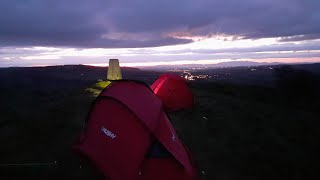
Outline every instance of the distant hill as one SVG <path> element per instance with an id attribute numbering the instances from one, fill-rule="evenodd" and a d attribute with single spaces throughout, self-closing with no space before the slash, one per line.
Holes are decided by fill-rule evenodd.
<path id="1" fill-rule="evenodd" d="M 229 61 L 227 62 L 222 62 L 214 64 L 187 64 L 179 65 L 178 67 L 179 69 L 192 68 L 219 68 L 236 67 L 243 67 L 259 66 L 272 65 L 276 65 L 283 64 L 278 62 L 272 63 L 264 63 L 249 61 Z M 161 66 L 143 67 L 139 67 L 140 69 L 144 69 L 161 70 L 166 70 L 170 69 L 177 68 L 177 66 L 167 65 L 161 65 Z"/>
<path id="2" fill-rule="evenodd" d="M 223 62 L 215 64 L 209 67 L 229 67 L 246 66 L 256 66 L 271 65 L 282 64 L 280 63 L 262 63 L 258 62 L 246 61 L 230 61 L 226 62 Z"/>
<path id="3" fill-rule="evenodd" d="M 87 86 L 88 84 L 92 84 L 97 82 L 97 80 L 105 80 L 108 67 L 99 67 L 80 65 L 66 65 L 62 66 L 58 66 L 36 67 L 20 67 L 0 68 L 0 82 L 3 86 L 11 84 L 19 88 L 23 86 L 27 87 L 31 86 L 32 87 L 40 86 L 50 88 L 71 87 L 75 84 Z M 151 71 L 143 70 L 136 68 L 126 67 L 122 67 L 122 73 L 124 79 L 130 79 L 143 81 L 147 83 L 153 82 L 159 75 L 159 73 Z M 59 79 L 59 81 L 56 80 Z"/>
<path id="4" fill-rule="evenodd" d="M 305 70 L 313 73 L 320 74 L 320 63 L 309 63 L 307 64 L 296 64 L 291 66 L 292 68 L 297 69 Z"/>

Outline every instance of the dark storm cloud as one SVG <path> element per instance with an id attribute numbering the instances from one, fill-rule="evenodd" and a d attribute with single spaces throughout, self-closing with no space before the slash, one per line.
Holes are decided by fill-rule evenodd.
<path id="1" fill-rule="evenodd" d="M 220 1 L 215 0 L 163 0 L 159 1 L 141 0 L 79 0 L 75 1 L 67 0 L 0 0 L 0 46 L 46 46 L 91 47 L 148 47 L 187 43 L 192 41 L 187 39 L 180 39 L 186 36 L 213 36 L 217 34 L 232 35 L 236 37 L 247 38 L 281 37 L 281 41 L 297 41 L 313 39 L 319 39 L 320 27 L 320 1 L 316 0 L 227 0 Z"/>

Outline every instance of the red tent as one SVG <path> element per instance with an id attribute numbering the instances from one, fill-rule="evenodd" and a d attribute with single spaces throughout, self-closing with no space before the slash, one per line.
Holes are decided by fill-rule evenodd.
<path id="1" fill-rule="evenodd" d="M 166 114 L 163 111 L 161 102 L 154 94 L 149 87 L 143 83 L 131 81 L 115 81 L 104 90 L 97 98 L 93 105 L 88 117 L 86 127 L 79 141 L 75 147 L 76 150 L 87 156 L 106 177 L 113 180 L 151 179 L 155 180 L 162 179 L 171 180 L 183 179 L 190 180 L 195 178 L 196 172 L 192 164 L 188 151 L 178 137 Z"/>
<path id="2" fill-rule="evenodd" d="M 185 81 L 182 77 L 176 75 L 168 74 L 162 74 L 151 86 L 151 88 L 154 92 L 162 101 L 165 111 L 170 112 L 183 109 L 190 108 L 194 105 L 193 97 L 192 94 Z"/>

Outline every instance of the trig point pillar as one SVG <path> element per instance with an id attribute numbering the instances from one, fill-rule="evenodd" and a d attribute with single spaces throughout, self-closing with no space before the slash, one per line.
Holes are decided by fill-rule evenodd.
<path id="1" fill-rule="evenodd" d="M 119 60 L 117 59 L 110 59 L 109 61 L 109 65 L 107 75 L 107 79 L 110 80 L 118 80 L 122 79 L 121 68 L 120 70 Z"/>

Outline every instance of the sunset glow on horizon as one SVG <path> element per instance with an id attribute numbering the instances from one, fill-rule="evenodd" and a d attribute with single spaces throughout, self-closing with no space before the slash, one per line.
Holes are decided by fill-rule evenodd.
<path id="1" fill-rule="evenodd" d="M 269 64 L 278 63 L 286 63 L 290 64 L 301 63 L 318 63 L 320 62 L 320 58 L 304 58 L 300 59 L 286 58 L 279 59 L 275 58 L 277 59 L 262 59 L 256 60 L 246 59 L 236 60 L 238 61 L 222 59 L 224 60 L 214 60 L 216 61 L 208 60 L 199 60 L 193 61 L 195 60 L 177 61 L 170 61 L 170 63 L 161 61 L 159 62 L 137 62 L 121 63 L 120 65 L 123 67 L 142 67 L 161 66 L 166 66 L 187 65 L 211 65 L 218 64 L 224 62 L 241 62 L 245 61 L 249 62 L 266 63 L 271 63 Z M 81 64 L 84 65 L 102 67 L 106 67 L 110 64 L 106 63 L 98 63 L 94 64 Z"/>

